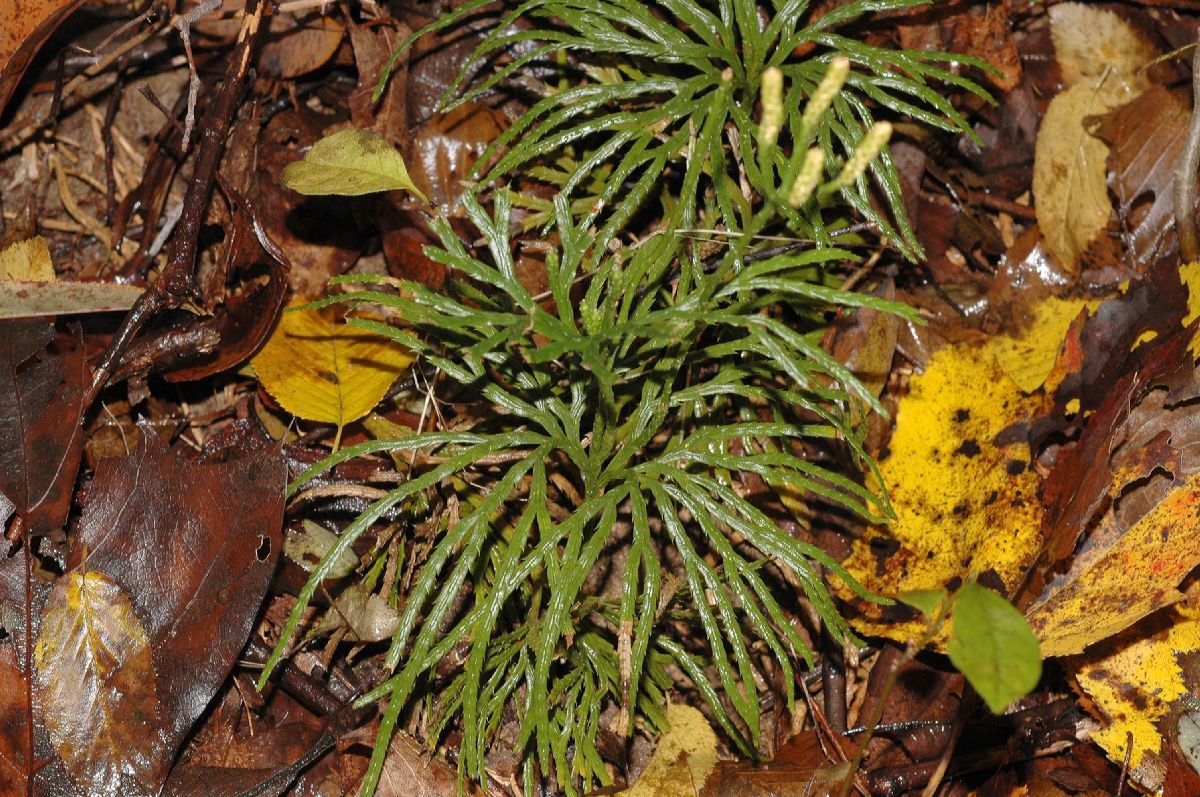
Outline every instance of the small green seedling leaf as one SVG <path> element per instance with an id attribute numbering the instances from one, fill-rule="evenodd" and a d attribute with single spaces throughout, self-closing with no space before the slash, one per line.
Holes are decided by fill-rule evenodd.
<path id="1" fill-rule="evenodd" d="M 1032 690 L 1040 679 L 1041 663 L 1038 641 L 1022 614 L 1001 596 L 973 582 L 967 582 L 954 596 L 953 629 L 948 645 L 949 658 L 964 675 L 994 713 L 1000 714 L 1010 702 Z"/>
<path id="2" fill-rule="evenodd" d="M 947 598 L 946 589 L 934 589 L 905 591 L 896 596 L 896 600 L 920 611 L 932 620 L 936 616 L 940 605 Z"/>
<path id="3" fill-rule="evenodd" d="M 282 181 L 288 188 L 306 195 L 334 195 L 355 196 L 391 190 L 407 190 L 425 200 L 409 176 L 402 156 L 387 139 L 373 132 L 353 128 L 340 131 L 319 140 L 312 146 L 302 160 L 288 164 L 282 172 Z"/>

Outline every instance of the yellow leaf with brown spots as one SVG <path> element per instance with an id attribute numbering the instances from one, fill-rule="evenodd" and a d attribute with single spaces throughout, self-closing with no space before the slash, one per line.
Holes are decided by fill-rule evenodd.
<path id="1" fill-rule="evenodd" d="M 1039 478 L 1030 466 L 1028 445 L 1009 430 L 1040 415 L 1046 401 L 1041 395 L 1027 396 L 1005 373 L 998 361 L 1011 340 L 951 344 L 934 353 L 923 375 L 914 375 L 898 407 L 896 425 L 887 452 L 880 455 L 881 476 L 888 487 L 897 519 L 889 526 L 873 526 L 856 542 L 845 566 L 869 589 L 886 595 L 951 586 L 975 573 L 1005 592 L 1015 589 L 1037 554 L 1042 509 L 1038 496 Z M 923 618 L 898 623 L 894 608 L 866 606 L 854 625 L 862 632 L 902 640 L 920 638 L 925 627 Z M 1060 341 L 1043 342 L 1057 350 Z"/>
<path id="2" fill-rule="evenodd" d="M 1075 679 L 1080 689 L 1091 701 L 1091 709 L 1104 726 L 1091 734 L 1092 739 L 1117 763 L 1123 762 L 1130 734 L 1133 740 L 1130 755 L 1131 777 L 1150 793 L 1161 787 L 1167 765 L 1161 756 L 1165 736 L 1173 734 L 1179 715 L 1195 706 L 1194 692 L 1200 685 L 1196 670 L 1196 654 L 1200 649 L 1200 601 L 1194 599 L 1163 611 L 1145 624 L 1104 642 L 1077 660 Z"/>

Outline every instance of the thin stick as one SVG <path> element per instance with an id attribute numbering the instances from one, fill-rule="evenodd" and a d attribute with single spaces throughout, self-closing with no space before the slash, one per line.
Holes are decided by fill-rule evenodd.
<path id="1" fill-rule="evenodd" d="M 159 279 L 144 292 L 127 315 L 97 367 L 85 405 L 89 405 L 106 383 L 136 335 L 147 322 L 164 310 L 178 306 L 195 292 L 195 264 L 200 231 L 211 200 L 227 136 L 247 81 L 251 57 L 265 26 L 260 25 L 266 6 L 258 0 L 247 0 L 246 11 L 223 82 L 202 125 L 194 170 L 185 196 L 183 212 L 172 244 L 168 262 Z"/>
<path id="2" fill-rule="evenodd" d="M 1198 46 L 1193 59 L 1193 109 L 1191 121 L 1178 169 L 1175 176 L 1175 206 L 1176 226 L 1181 260 L 1186 263 L 1194 262 L 1200 259 L 1200 240 L 1197 235 L 1195 214 L 1197 189 L 1197 169 L 1200 165 L 1200 46 Z M 1200 28 L 1197 32 L 1200 41 Z"/>

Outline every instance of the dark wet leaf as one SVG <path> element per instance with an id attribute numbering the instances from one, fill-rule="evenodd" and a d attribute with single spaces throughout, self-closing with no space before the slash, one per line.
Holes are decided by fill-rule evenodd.
<path id="1" fill-rule="evenodd" d="M 34 534 L 59 530 L 66 518 L 83 445 L 80 418 L 89 373 L 80 348 L 69 345 L 51 351 L 52 329 L 44 320 L 0 321 L 0 459 L 0 492 L 22 517 L 25 529 Z"/>
<path id="2" fill-rule="evenodd" d="M 170 751 L 158 717 L 157 679 L 147 633 L 127 594 L 113 580 L 101 572 L 80 568 L 59 579 L 46 604 L 34 653 L 42 721 L 72 781 L 81 793 L 130 797 L 156 797 L 170 765 Z"/>
<path id="3" fill-rule="evenodd" d="M 1111 144 L 1108 160 L 1110 185 L 1118 198 L 1118 209 L 1132 258 L 1142 264 L 1159 256 L 1172 256 L 1177 248 L 1175 229 L 1174 179 L 1183 147 L 1189 118 L 1188 109 L 1177 95 L 1160 86 L 1154 86 L 1108 115 L 1096 133 Z"/>

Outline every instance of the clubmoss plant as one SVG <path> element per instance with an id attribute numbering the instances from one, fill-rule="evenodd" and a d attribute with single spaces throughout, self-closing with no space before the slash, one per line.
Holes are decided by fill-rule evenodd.
<path id="1" fill-rule="evenodd" d="M 480 781 L 507 708 L 515 711 L 525 788 L 551 777 L 570 794 L 609 784 L 611 776 L 595 745 L 602 723 L 621 734 L 658 730 L 672 663 L 689 679 L 733 744 L 752 756 L 760 736 L 760 692 L 778 688 L 791 708 L 798 664 L 812 665 L 812 652 L 794 621 L 801 595 L 837 639 L 853 638 L 827 589 L 824 573 L 869 597 L 825 551 L 791 536 L 745 495 L 747 478 L 820 499 L 878 523 L 891 514 L 886 499 L 863 488 L 859 474 L 875 468 L 863 448 L 862 408 L 882 411 L 875 396 L 818 344 L 832 309 L 863 306 L 908 315 L 906 307 L 840 289 L 833 273 L 856 256 L 831 244 L 855 211 L 911 258 L 919 248 L 900 210 L 898 182 L 884 146 L 891 127 L 874 114 L 893 112 L 944 128 L 966 130 L 965 122 L 929 83 L 951 83 L 982 94 L 974 83 L 942 67 L 951 56 L 876 48 L 834 31 L 867 15 L 913 5 L 909 0 L 859 0 L 809 20 L 807 2 L 754 3 L 743 0 L 528 0 L 504 17 L 475 53 L 481 59 L 533 42 L 477 87 L 451 96 L 463 103 L 534 66 L 561 69 L 562 83 L 539 82 L 546 94 L 494 144 L 462 206 L 483 243 L 465 244 L 444 217 L 431 222 L 440 243 L 425 250 L 454 275 L 440 293 L 415 283 L 358 277 L 338 281 L 377 283 L 324 301 L 384 305 L 406 321 L 401 327 L 359 317 L 349 322 L 391 337 L 489 409 L 458 416 L 453 430 L 414 433 L 348 447 L 299 477 L 292 490 L 339 461 L 376 452 L 422 452 L 425 465 L 351 523 L 305 585 L 283 636 L 286 643 L 322 579 L 345 550 L 394 506 L 433 493 L 455 502 L 410 586 L 399 597 L 400 621 L 385 659 L 393 675 L 360 699 L 388 701 L 364 791 L 373 791 L 392 732 L 405 709 L 424 702 L 434 738 L 452 726 L 461 732 L 459 765 Z M 513 236 L 521 227 L 513 206 L 547 230 L 546 293 L 535 296 L 518 278 Z M 815 440 L 839 446 L 851 467 L 831 468 L 804 455 Z M 519 191 L 532 180 L 559 187 L 552 201 Z M 448 27 L 482 5 L 470 3 L 428 28 Z M 696 229 L 715 230 L 716 251 L 691 240 Z M 767 250 L 766 233 L 804 243 Z M 887 200 L 878 212 L 868 199 L 875 188 Z M 774 684 L 764 673 L 764 657 L 774 661 Z"/>

